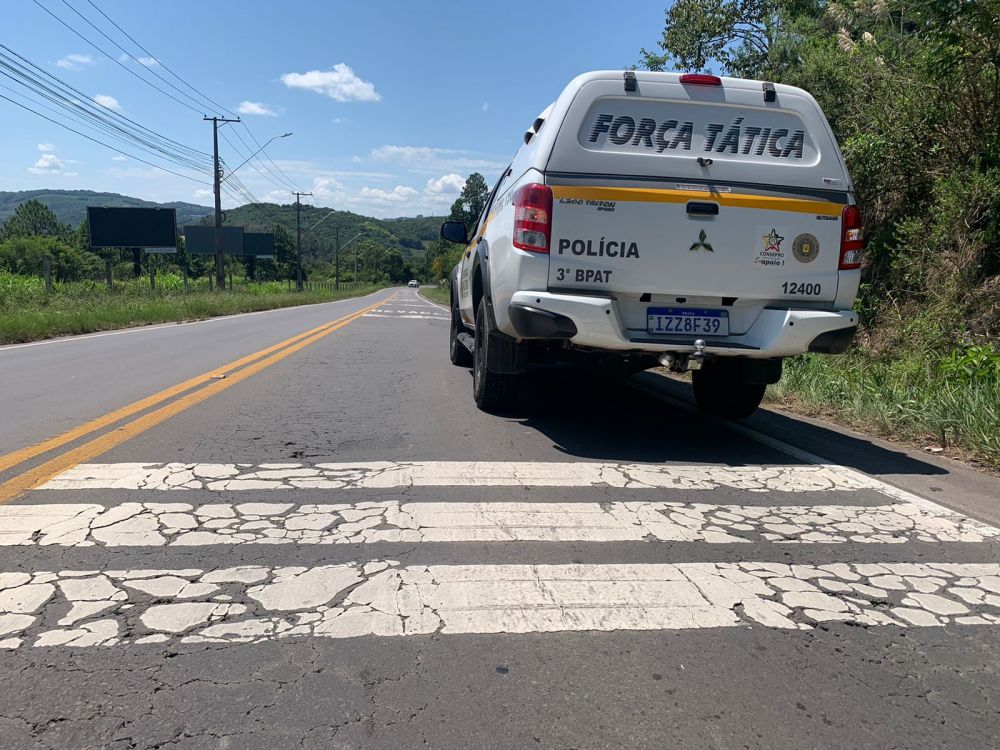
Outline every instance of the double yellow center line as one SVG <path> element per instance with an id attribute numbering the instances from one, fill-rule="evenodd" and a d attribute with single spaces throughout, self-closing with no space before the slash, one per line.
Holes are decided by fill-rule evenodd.
<path id="1" fill-rule="evenodd" d="M 391 300 L 394 296 L 322 325 L 185 381 L 97 418 L 54 437 L 12 452 L 0 457 L 0 471 L 5 471 L 24 462 L 72 443 L 90 434 L 165 402 L 169 403 L 56 456 L 0 484 L 0 503 L 5 502 L 45 482 L 72 467 L 109 450 L 197 404 L 202 402 L 301 350 Z"/>

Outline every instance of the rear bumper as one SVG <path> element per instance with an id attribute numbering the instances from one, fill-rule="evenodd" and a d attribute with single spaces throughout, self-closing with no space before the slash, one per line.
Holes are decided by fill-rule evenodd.
<path id="1" fill-rule="evenodd" d="M 515 292 L 507 312 L 513 329 L 510 333 L 519 338 L 568 338 L 573 345 L 603 350 L 693 353 L 695 337 L 658 336 L 624 328 L 616 312 L 614 301 L 608 298 L 544 292 Z M 723 337 L 704 337 L 707 353 L 724 356 L 767 358 L 792 356 L 812 350 L 836 353 L 844 350 L 851 340 L 859 319 L 853 311 L 826 311 L 806 309 L 764 309 L 746 334 Z M 525 319 L 527 310 L 533 325 L 527 325 Z M 564 336 L 550 331 L 557 328 Z"/>

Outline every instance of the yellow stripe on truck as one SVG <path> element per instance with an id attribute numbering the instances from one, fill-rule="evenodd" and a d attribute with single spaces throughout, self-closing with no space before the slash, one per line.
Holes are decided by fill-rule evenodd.
<path id="1" fill-rule="evenodd" d="M 624 202 L 683 203 L 693 200 L 706 200 L 715 202 L 722 206 L 814 214 L 840 217 L 843 208 L 842 204 L 823 201 L 734 193 L 725 193 L 705 191 L 638 188 L 620 188 L 577 186 L 552 186 L 554 200 L 571 199 Z"/>

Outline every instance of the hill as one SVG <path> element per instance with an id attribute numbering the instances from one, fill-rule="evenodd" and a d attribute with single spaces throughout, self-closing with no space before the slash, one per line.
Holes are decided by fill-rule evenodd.
<path id="1" fill-rule="evenodd" d="M 341 243 L 345 244 L 365 228 L 377 227 L 394 238 L 384 244 L 397 247 L 407 255 L 422 255 L 426 244 L 436 240 L 443 217 L 426 217 L 377 219 L 347 211 L 335 211 L 329 217 L 330 209 L 302 205 L 303 246 L 308 255 L 324 260 L 332 260 L 338 229 Z M 59 220 L 75 227 L 86 218 L 86 208 L 90 205 L 121 207 L 164 207 L 177 209 L 178 226 L 211 222 L 212 208 L 184 202 L 157 203 L 119 194 L 79 190 L 30 190 L 13 192 L 0 192 L 0 223 L 13 214 L 18 204 L 31 199 L 38 200 L 55 213 Z M 281 225 L 294 236 L 296 228 L 295 204 L 282 205 L 264 203 L 246 205 L 226 211 L 226 224 L 244 226 L 250 231 L 271 231 L 276 223 Z"/>
<path id="2" fill-rule="evenodd" d="M 63 222 L 75 227 L 85 219 L 87 206 L 130 207 L 155 207 L 176 208 L 179 225 L 195 223 L 212 213 L 213 208 L 185 202 L 158 203 L 113 193 L 98 192 L 83 190 L 28 190 L 24 191 L 8 192 L 0 191 L 0 223 L 12 215 L 19 204 L 31 199 L 35 199 L 47 206 Z"/>
<path id="3" fill-rule="evenodd" d="M 392 236 L 393 240 L 384 244 L 397 247 L 407 255 L 421 256 L 427 244 L 438 238 L 440 225 L 444 218 L 420 216 L 412 218 L 377 219 L 346 211 L 332 211 L 328 208 L 303 205 L 301 209 L 301 224 L 303 231 L 303 248 L 307 255 L 328 261 L 333 258 L 338 232 L 342 248 L 359 233 L 367 228 L 378 239 L 379 233 L 373 227 Z M 245 226 L 248 231 L 269 231 L 277 224 L 281 224 L 294 238 L 296 229 L 296 210 L 294 204 L 282 205 L 265 203 L 247 205 L 226 211 L 228 225 Z"/>

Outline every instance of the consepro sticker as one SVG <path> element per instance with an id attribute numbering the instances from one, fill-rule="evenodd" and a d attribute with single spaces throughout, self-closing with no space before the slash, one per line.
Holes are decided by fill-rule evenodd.
<path id="1" fill-rule="evenodd" d="M 793 241 L 792 250 L 794 257 L 799 261 L 805 263 L 813 261 L 818 254 L 819 250 L 819 244 L 817 238 L 813 235 L 808 233 L 798 234 Z"/>

